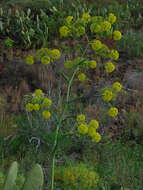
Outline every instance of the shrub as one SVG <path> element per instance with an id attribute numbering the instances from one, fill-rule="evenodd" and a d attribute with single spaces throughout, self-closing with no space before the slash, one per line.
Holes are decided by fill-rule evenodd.
<path id="1" fill-rule="evenodd" d="M 121 32 L 117 30 L 114 25 L 116 21 L 116 16 L 111 12 L 107 18 L 100 16 L 91 16 L 89 12 L 84 12 L 80 18 L 75 18 L 72 16 L 68 16 L 65 20 L 64 25 L 60 27 L 59 31 L 61 39 L 62 39 L 68 43 L 68 38 L 75 40 L 75 48 L 71 49 L 70 50 L 64 65 L 66 69 L 60 72 L 65 80 L 66 86 L 66 95 L 63 94 L 62 101 L 60 101 L 60 108 L 56 105 L 51 106 L 51 101 L 41 89 L 36 89 L 34 93 L 28 98 L 26 98 L 26 110 L 27 116 L 31 129 L 35 131 L 40 131 L 41 128 L 47 126 L 45 131 L 49 132 L 49 133 L 55 129 L 55 134 L 51 155 L 51 190 L 53 190 L 54 186 L 54 171 L 55 159 L 56 151 L 58 143 L 58 138 L 60 129 L 68 119 L 67 113 L 71 113 L 69 108 L 72 104 L 71 98 L 73 92 L 71 88 L 74 81 L 78 83 L 83 85 L 91 81 L 90 76 L 91 78 L 90 72 L 95 71 L 97 67 L 101 69 L 102 73 L 108 77 L 116 68 L 115 64 L 119 57 L 119 52 L 115 49 L 116 41 L 120 40 L 122 36 Z M 79 115 L 77 117 L 77 123 L 74 116 L 73 119 L 74 126 L 71 128 L 70 135 L 78 134 L 79 136 L 84 137 L 98 143 L 101 139 L 99 123 L 97 118 L 89 118 L 80 111 Z M 113 85 L 106 86 L 102 86 L 98 92 L 105 106 L 105 115 L 109 116 L 114 118 L 118 116 L 118 108 L 114 105 L 114 101 L 123 87 L 117 80 Z M 28 56 L 26 60 L 28 64 L 32 66 L 36 63 L 40 63 L 44 66 L 50 67 L 52 65 L 54 66 L 57 59 L 59 59 L 61 55 L 60 51 L 57 49 L 42 48 L 42 49 L 37 50 L 35 54 Z M 76 51 L 74 59 L 71 55 L 78 46 L 78 57 Z M 44 106 L 44 102 L 46 102 L 46 107 Z M 56 126 L 54 127 L 50 127 L 48 126 Z M 35 137 L 39 140 L 39 137 Z"/>
<path id="2" fill-rule="evenodd" d="M 55 173 L 55 180 L 57 183 L 58 184 L 66 190 L 89 190 L 96 189 L 99 181 L 99 175 L 95 172 L 93 168 L 89 167 L 86 165 L 82 163 L 78 164 L 74 164 L 70 166 L 61 166 L 56 168 Z"/>

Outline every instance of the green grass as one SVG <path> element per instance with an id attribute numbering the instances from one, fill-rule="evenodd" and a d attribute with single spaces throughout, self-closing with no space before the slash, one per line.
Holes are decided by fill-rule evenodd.
<path id="1" fill-rule="evenodd" d="M 88 153 L 85 151 L 86 154 L 85 159 L 88 163 L 89 162 L 96 167 L 100 177 L 101 177 L 100 189 L 115 190 L 121 189 L 136 190 L 142 190 L 143 184 L 143 179 L 142 181 L 143 175 L 143 144 L 136 144 L 132 141 L 128 143 L 124 144 L 119 141 L 110 141 L 109 143 L 103 144 L 99 144 L 95 147 L 89 147 L 88 152 Z"/>

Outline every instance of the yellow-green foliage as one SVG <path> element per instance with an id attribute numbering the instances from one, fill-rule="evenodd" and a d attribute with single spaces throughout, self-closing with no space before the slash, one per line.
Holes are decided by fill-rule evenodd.
<path id="1" fill-rule="evenodd" d="M 99 179 L 99 175 L 95 172 L 93 168 L 89 167 L 86 165 L 82 163 L 83 164 L 78 164 L 65 167 L 57 167 L 55 171 L 55 178 L 56 182 L 61 184 L 62 188 L 64 188 L 64 190 L 96 190 L 97 184 L 98 186 Z"/>

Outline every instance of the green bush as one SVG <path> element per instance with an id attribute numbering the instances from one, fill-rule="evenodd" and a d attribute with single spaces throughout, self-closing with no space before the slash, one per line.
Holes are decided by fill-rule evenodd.
<path id="1" fill-rule="evenodd" d="M 99 182 L 99 176 L 92 167 L 88 167 L 88 166 L 82 163 L 78 164 L 73 164 L 70 166 L 60 166 L 56 168 L 55 173 L 55 181 L 57 182 L 57 186 L 58 186 L 65 190 L 93 190 L 97 189 L 97 186 Z"/>

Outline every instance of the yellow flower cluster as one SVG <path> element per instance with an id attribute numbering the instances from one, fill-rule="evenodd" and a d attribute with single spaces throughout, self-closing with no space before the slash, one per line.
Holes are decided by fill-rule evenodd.
<path id="1" fill-rule="evenodd" d="M 91 18 L 90 14 L 88 13 L 83 13 L 82 18 L 83 22 L 85 23 L 89 23 Z"/>
<path id="2" fill-rule="evenodd" d="M 86 118 L 84 114 L 79 114 L 78 116 L 77 114 L 77 119 L 76 119 L 78 124 L 77 128 L 78 132 L 82 135 L 87 135 L 91 138 L 93 142 L 97 142 L 97 143 L 101 140 L 101 136 L 97 131 L 97 130 L 99 127 L 99 122 L 95 119 L 90 121 L 88 125 L 86 122 Z"/>
<path id="3" fill-rule="evenodd" d="M 26 63 L 30 65 L 34 64 L 34 60 L 36 61 L 40 61 L 41 63 L 45 65 L 49 65 L 51 61 L 53 61 L 60 58 L 61 54 L 59 50 L 57 49 L 53 49 L 51 50 L 47 48 L 40 48 L 42 49 L 37 50 L 34 56 L 28 55 L 26 58 Z"/>
<path id="4" fill-rule="evenodd" d="M 112 86 L 113 90 L 116 92 L 120 92 L 122 89 L 122 84 L 119 82 L 114 82 Z"/>
<path id="5" fill-rule="evenodd" d="M 61 38 L 62 37 L 68 37 L 70 32 L 70 30 L 67 26 L 63 26 L 59 28 L 61 29 L 59 30 Z M 68 24 L 69 24 L 69 23 L 68 22 Z"/>
<path id="6" fill-rule="evenodd" d="M 28 98 L 30 99 L 28 99 L 25 107 L 27 112 L 31 112 L 36 111 L 34 112 L 39 112 L 43 115 L 40 115 L 44 118 L 42 119 L 49 119 L 51 117 L 51 113 L 50 113 L 49 109 L 52 103 L 52 101 L 48 98 L 47 98 L 41 89 L 36 89 L 32 95 L 32 96 Z"/>
<path id="7" fill-rule="evenodd" d="M 34 63 L 34 59 L 32 55 L 28 55 L 26 58 L 26 63 L 29 65 L 33 65 Z"/>
<path id="8" fill-rule="evenodd" d="M 82 82 L 84 82 L 86 79 L 86 75 L 84 73 L 80 73 L 78 76 L 78 80 Z"/>
<path id="9" fill-rule="evenodd" d="M 108 115 L 111 117 L 116 117 L 118 114 L 118 109 L 115 107 L 111 107 L 108 111 Z"/>
<path id="10" fill-rule="evenodd" d="M 102 44 L 100 40 L 93 40 L 92 45 L 93 50 L 97 51 L 101 49 L 102 48 Z"/>
<path id="11" fill-rule="evenodd" d="M 102 93 L 102 97 L 105 102 L 108 102 L 112 100 L 113 94 L 112 89 L 108 88 L 105 88 Z"/>
<path id="12" fill-rule="evenodd" d="M 109 58 L 113 60 L 118 60 L 119 56 L 119 52 L 117 50 L 113 49 L 110 50 L 108 46 L 105 44 L 104 44 L 99 40 L 93 40 L 91 44 L 92 48 L 96 53 L 96 54 L 101 56 L 102 57 Z"/>
<path id="13" fill-rule="evenodd" d="M 122 37 L 122 35 L 120 31 L 116 30 L 113 32 L 113 38 L 115 41 L 119 41 Z"/>
<path id="14" fill-rule="evenodd" d="M 97 63 L 95 60 L 91 60 L 89 63 L 89 65 L 91 69 L 95 69 L 97 64 Z"/>
<path id="15" fill-rule="evenodd" d="M 109 56 L 112 60 L 118 60 L 119 56 L 119 52 L 118 51 L 113 49 L 113 50 L 110 51 Z"/>
<path id="16" fill-rule="evenodd" d="M 73 16 L 69 16 L 66 18 L 66 22 L 68 25 L 71 24 L 72 20 L 73 20 Z"/>
<path id="17" fill-rule="evenodd" d="M 111 88 L 109 87 L 104 88 L 102 92 L 102 97 L 105 102 L 108 102 L 112 100 L 114 96 L 115 95 L 121 91 L 122 89 L 122 84 L 119 82 L 114 82 Z"/>
<path id="18" fill-rule="evenodd" d="M 113 13 L 109 13 L 108 17 L 108 21 L 112 24 L 114 24 L 115 23 L 117 19 L 115 15 Z"/>
<path id="19" fill-rule="evenodd" d="M 73 18 L 72 16 L 68 16 L 65 20 L 65 21 L 64 25 L 60 27 L 59 32 L 61 37 L 65 38 L 71 36 L 71 35 L 74 36 L 79 37 L 85 35 L 86 31 L 86 28 L 85 28 L 88 23 L 90 22 L 91 18 L 90 14 L 87 12 L 86 12 L 82 14 L 81 18 L 79 18 L 74 22 L 73 23 Z"/>
<path id="20" fill-rule="evenodd" d="M 106 73 L 110 73 L 114 71 L 115 69 L 115 65 L 110 61 L 108 61 L 105 66 Z"/>

